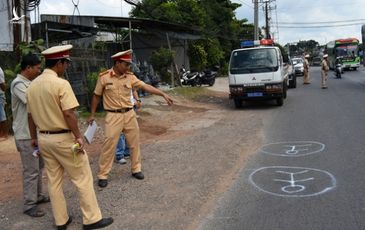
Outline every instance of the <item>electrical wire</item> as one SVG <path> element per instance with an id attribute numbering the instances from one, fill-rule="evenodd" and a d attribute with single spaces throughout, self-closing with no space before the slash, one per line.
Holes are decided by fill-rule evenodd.
<path id="1" fill-rule="evenodd" d="M 304 24 L 302 25 L 307 24 L 330 24 L 337 23 L 352 22 L 361 21 L 365 22 L 365 19 L 349 19 L 351 20 L 347 20 L 331 21 L 314 22 L 277 22 L 280 24 L 290 24 L 297 25 L 295 24 L 299 25 Z"/>
<path id="2" fill-rule="evenodd" d="M 325 7 L 327 10 L 330 7 L 335 7 L 337 8 L 341 6 L 352 6 L 360 4 L 364 4 L 363 0 L 358 1 L 354 1 L 352 0 L 350 4 L 349 2 L 348 4 L 348 0 L 345 0 L 347 3 L 338 4 L 340 3 L 332 4 L 325 4 L 321 5 L 316 4 L 315 7 L 316 8 L 320 8 Z M 304 6 L 301 4 L 299 5 L 292 5 L 289 7 L 280 8 L 281 11 L 283 12 L 287 12 L 287 11 L 300 8 L 303 9 Z M 312 9 L 313 7 L 312 5 L 308 6 Z"/>
<path id="3" fill-rule="evenodd" d="M 28 3 L 24 5 L 25 4 L 20 4 L 20 8 L 23 10 L 28 11 L 32 11 L 37 8 L 40 5 L 40 1 L 42 0 L 32 0 L 34 1 L 28 2 Z M 25 3 L 26 3 L 26 1 L 22 2 Z"/>
<path id="4" fill-rule="evenodd" d="M 251 5 L 241 0 L 238 0 L 239 2 L 251 8 L 252 9 L 253 9 L 255 8 Z"/>
<path id="5" fill-rule="evenodd" d="M 95 0 L 98 2 L 109 8 L 116 8 L 116 7 L 114 4 L 113 6 L 105 3 L 105 1 L 99 0 Z"/>
<path id="6" fill-rule="evenodd" d="M 349 26 L 362 25 L 365 23 L 363 22 L 359 23 L 355 23 L 345 24 L 331 25 L 327 25 L 311 26 L 291 26 L 287 25 L 289 26 L 284 25 L 284 26 L 279 25 L 278 27 L 281 28 L 321 28 L 338 27 L 344 27 Z"/>

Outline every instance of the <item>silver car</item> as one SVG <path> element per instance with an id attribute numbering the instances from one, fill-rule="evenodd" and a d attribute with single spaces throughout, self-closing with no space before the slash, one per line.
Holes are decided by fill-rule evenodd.
<path id="1" fill-rule="evenodd" d="M 294 58 L 292 59 L 295 71 L 295 74 L 298 75 L 304 75 L 304 60 L 301 58 Z"/>

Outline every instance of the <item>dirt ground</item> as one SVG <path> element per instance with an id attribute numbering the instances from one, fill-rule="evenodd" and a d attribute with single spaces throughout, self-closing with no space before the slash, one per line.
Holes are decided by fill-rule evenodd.
<path id="1" fill-rule="evenodd" d="M 261 129 L 262 121 L 254 117 L 254 113 L 247 111 L 235 111 L 227 98 L 225 80 L 219 80 L 213 90 L 196 101 L 189 100 L 173 95 L 176 104 L 168 108 L 161 97 L 149 96 L 143 99 L 143 108 L 138 117 L 141 134 L 142 169 L 146 177 L 143 181 L 134 180 L 130 175 L 130 163 L 123 165 L 114 164 L 109 179 L 109 184 L 107 188 L 101 189 L 94 183 L 100 207 L 104 216 L 113 216 L 115 224 L 105 229 L 196 229 L 200 221 L 214 208 L 215 202 L 229 186 L 250 155 L 255 152 L 261 143 L 262 137 Z M 54 225 L 50 204 L 43 205 L 43 209 L 47 211 L 47 215 L 41 218 L 33 219 L 22 214 L 22 168 L 19 155 L 16 150 L 13 138 L 0 142 L 0 223 L 3 229 L 49 229 Z M 68 229 L 81 229 L 82 219 L 76 190 L 66 176 L 64 188 L 70 214 L 74 216 L 74 221 Z M 104 122 L 103 118 L 98 118 L 97 122 L 99 126 L 94 142 L 86 147 L 96 183 L 97 161 L 102 147 Z M 84 130 L 87 124 L 83 120 L 80 125 Z M 234 122 L 238 119 L 245 121 L 238 124 Z M 247 131 L 251 135 L 243 135 Z"/>

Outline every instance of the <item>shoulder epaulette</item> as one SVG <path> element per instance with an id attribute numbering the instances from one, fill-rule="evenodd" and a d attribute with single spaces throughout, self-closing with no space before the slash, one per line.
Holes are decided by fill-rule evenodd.
<path id="1" fill-rule="evenodd" d="M 108 70 L 101 72 L 99 75 L 99 77 L 105 76 L 108 72 L 109 74 L 109 70 Z"/>

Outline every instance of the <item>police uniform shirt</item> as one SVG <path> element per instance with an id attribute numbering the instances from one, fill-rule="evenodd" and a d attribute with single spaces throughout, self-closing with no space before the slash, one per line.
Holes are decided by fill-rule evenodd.
<path id="1" fill-rule="evenodd" d="M 46 131 L 55 131 L 64 130 L 69 128 L 64 118 L 62 111 L 72 109 L 79 106 L 79 104 L 68 81 L 58 77 L 57 73 L 50 69 L 45 69 L 43 73 L 32 82 L 29 87 L 27 93 L 28 107 L 27 105 L 28 113 L 31 113 L 34 121 L 39 130 Z"/>
<path id="2" fill-rule="evenodd" d="M 326 71 L 330 70 L 329 69 L 328 65 L 327 60 L 323 59 L 322 62 L 322 70 Z"/>
<path id="3" fill-rule="evenodd" d="M 141 88 L 145 83 L 137 78 L 132 72 L 128 72 L 120 76 L 116 75 L 113 69 L 110 69 L 100 74 L 94 91 L 94 95 L 103 96 L 103 103 L 104 109 L 109 110 L 113 110 L 125 108 L 132 108 L 133 104 L 131 101 L 131 92 L 132 88 L 137 89 Z"/>
<path id="4" fill-rule="evenodd" d="M 25 77 L 20 74 L 18 74 L 16 78 L 12 81 L 10 89 L 11 89 L 11 102 L 13 117 L 13 126 L 12 124 L 15 139 L 20 140 L 27 140 L 31 139 L 28 124 L 27 106 L 26 93 L 27 89 L 31 83 L 31 81 Z"/>
<path id="5" fill-rule="evenodd" d="M 304 62 L 304 67 L 305 69 L 309 69 L 309 63 L 308 59 L 305 59 Z"/>

